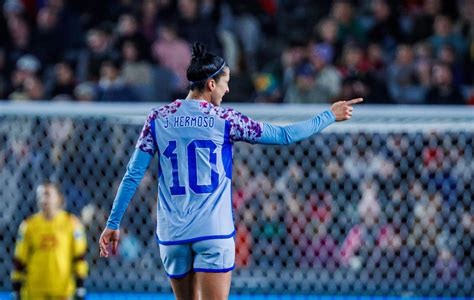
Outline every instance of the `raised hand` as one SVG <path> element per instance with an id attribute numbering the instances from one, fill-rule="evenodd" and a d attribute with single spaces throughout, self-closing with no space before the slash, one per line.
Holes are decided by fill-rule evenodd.
<path id="1" fill-rule="evenodd" d="M 331 110 L 335 116 L 336 117 L 336 121 L 342 121 L 349 120 L 352 116 L 353 109 L 352 105 L 357 104 L 363 101 L 363 98 L 358 98 L 347 101 L 340 101 L 336 102 L 331 106 Z"/>
<path id="2" fill-rule="evenodd" d="M 117 252 L 120 235 L 120 230 L 114 230 L 107 228 L 105 228 L 100 237 L 99 243 L 100 247 L 100 257 L 109 257 L 108 246 L 109 248 L 110 242 L 111 244 L 112 254 L 116 254 Z"/>

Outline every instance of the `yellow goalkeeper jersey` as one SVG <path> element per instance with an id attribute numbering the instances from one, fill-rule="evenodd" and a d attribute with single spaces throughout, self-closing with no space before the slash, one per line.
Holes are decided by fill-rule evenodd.
<path id="1" fill-rule="evenodd" d="M 22 282 L 22 295 L 27 299 L 34 299 L 43 295 L 63 297 L 68 297 L 74 295 L 75 285 L 75 276 L 83 279 L 87 276 L 88 265 L 84 258 L 87 246 L 87 242 L 83 226 L 75 216 L 65 211 L 60 211 L 53 219 L 47 220 L 41 212 L 37 213 L 24 221 L 20 226 L 17 238 L 14 259 L 14 269 L 12 273 L 12 281 Z"/>

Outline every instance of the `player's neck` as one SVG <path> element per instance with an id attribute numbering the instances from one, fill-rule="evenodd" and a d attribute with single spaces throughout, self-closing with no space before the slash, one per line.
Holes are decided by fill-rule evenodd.
<path id="1" fill-rule="evenodd" d="M 206 93 L 202 93 L 194 91 L 189 91 L 189 92 L 185 99 L 188 100 L 203 100 L 209 103 L 211 102 L 211 98 L 210 94 Z"/>
<path id="2" fill-rule="evenodd" d="M 54 210 L 47 210 L 49 211 L 44 210 L 42 211 L 43 215 L 47 220 L 51 220 L 58 214 L 60 210 L 52 209 Z"/>

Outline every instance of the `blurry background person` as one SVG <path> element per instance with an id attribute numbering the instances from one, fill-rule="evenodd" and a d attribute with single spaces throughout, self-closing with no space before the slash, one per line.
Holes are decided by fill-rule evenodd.
<path id="1" fill-rule="evenodd" d="M 333 51 L 331 46 L 323 44 L 316 44 L 313 49 L 310 56 L 311 63 L 316 71 L 315 83 L 316 89 L 315 98 L 311 101 L 318 103 L 328 102 L 329 100 L 333 100 L 339 95 L 341 88 L 341 77 L 338 71 L 331 63 L 333 56 Z"/>
<path id="2" fill-rule="evenodd" d="M 187 65 L 191 58 L 191 51 L 188 43 L 178 35 L 177 29 L 177 25 L 172 23 L 165 23 L 158 30 L 158 36 L 152 47 L 152 54 L 154 59 L 159 65 L 172 71 L 175 77 L 176 82 L 174 85 L 178 93 L 185 93 L 188 83 L 186 76 Z"/>
<path id="3" fill-rule="evenodd" d="M 93 84 L 88 82 L 84 82 L 76 86 L 73 93 L 74 93 L 74 98 L 78 101 L 83 101 L 87 102 L 94 101 L 96 97 L 96 90 Z"/>
<path id="4" fill-rule="evenodd" d="M 413 49 L 411 46 L 403 44 L 397 47 L 395 60 L 388 66 L 387 75 L 388 88 L 390 96 L 396 103 L 403 104 L 420 104 L 423 102 L 425 94 L 425 88 L 419 84 L 417 76 L 417 70 L 414 59 L 415 59 Z"/>
<path id="5" fill-rule="evenodd" d="M 14 266 L 11 276 L 13 289 L 17 299 L 51 300 L 56 299 L 68 299 L 74 295 L 76 299 L 84 299 L 85 295 L 84 282 L 88 272 L 88 265 L 85 259 L 87 244 L 86 238 L 82 224 L 75 216 L 63 210 L 64 198 L 57 185 L 50 182 L 45 182 L 37 187 L 37 200 L 40 211 L 21 223 L 18 233 L 14 257 Z"/>
<path id="6" fill-rule="evenodd" d="M 465 101 L 460 89 L 460 88 L 453 83 L 453 76 L 451 70 L 447 64 L 443 63 L 436 63 L 433 67 L 432 73 L 433 82 L 432 86 L 427 92 L 425 100 L 427 104 L 457 104 L 459 105 L 464 104 Z"/>
<path id="7" fill-rule="evenodd" d="M 304 62 L 296 68 L 296 76 L 294 82 L 290 85 L 286 94 L 284 98 L 284 102 L 289 103 L 311 103 L 316 101 L 314 100 L 319 98 L 317 88 L 315 83 L 316 71 L 311 63 L 307 62 Z"/>
<path id="8" fill-rule="evenodd" d="M 98 83 L 98 101 L 137 101 L 139 98 L 134 92 L 129 85 L 125 82 L 121 76 L 121 67 L 118 61 L 111 60 L 107 60 L 102 63 L 100 71 L 101 75 L 100 79 Z"/>
<path id="9" fill-rule="evenodd" d="M 70 62 L 65 61 L 61 61 L 55 65 L 52 73 L 51 79 L 46 81 L 45 86 L 45 94 L 49 97 L 53 98 L 59 96 L 67 97 L 72 99 L 74 90 L 76 83 L 74 76 L 74 71 L 73 67 Z"/>

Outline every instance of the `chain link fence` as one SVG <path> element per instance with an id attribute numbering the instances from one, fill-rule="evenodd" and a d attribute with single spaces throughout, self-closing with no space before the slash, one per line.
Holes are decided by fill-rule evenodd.
<path id="1" fill-rule="evenodd" d="M 286 293 L 352 295 L 419 295 L 474 296 L 473 258 L 474 210 L 472 199 L 474 192 L 474 110 L 467 108 L 446 110 L 422 108 L 406 113 L 395 107 L 361 108 L 353 121 L 332 126 L 322 133 L 291 146 L 263 146 L 238 143 L 234 146 L 233 200 L 236 225 L 236 269 L 233 275 L 232 293 Z M 87 228 L 89 243 L 88 260 L 92 268 L 87 283 L 89 290 L 104 291 L 170 292 L 154 237 L 157 172 L 156 158 L 142 181 L 122 223 L 122 238 L 118 256 L 105 260 L 98 257 L 98 238 L 111 208 L 112 202 L 148 110 L 151 106 L 80 106 L 62 104 L 61 110 L 45 106 L 1 106 L 0 114 L 0 289 L 8 290 L 16 232 L 21 221 L 37 210 L 35 188 L 44 179 L 58 180 L 66 197 L 66 208 L 79 216 Z M 241 110 L 257 119 L 282 123 L 307 117 L 323 108 L 314 106 L 240 106 Z M 390 115 L 382 114 L 390 109 Z"/>

